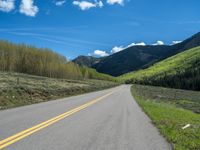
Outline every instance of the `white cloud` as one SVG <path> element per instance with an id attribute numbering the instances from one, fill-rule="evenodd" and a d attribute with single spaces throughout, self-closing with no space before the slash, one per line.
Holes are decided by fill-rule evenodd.
<path id="1" fill-rule="evenodd" d="M 127 47 L 137 46 L 145 46 L 147 45 L 143 42 L 138 42 L 140 43 L 131 43 L 131 44 L 126 47 L 129 48 Z"/>
<path id="2" fill-rule="evenodd" d="M 114 49 L 111 50 L 111 53 L 116 53 L 125 49 L 124 48 L 123 46 L 118 47 L 116 46 L 112 48 Z"/>
<path id="3" fill-rule="evenodd" d="M 117 4 L 124 5 L 124 0 L 107 0 L 107 3 L 111 5 Z"/>
<path id="4" fill-rule="evenodd" d="M 101 9 L 104 5 L 102 1 L 99 1 L 98 4 L 98 5 Z"/>
<path id="5" fill-rule="evenodd" d="M 0 0 L 0 11 L 8 12 L 12 11 L 15 7 L 14 2 L 14 0 Z"/>
<path id="6" fill-rule="evenodd" d="M 109 56 L 109 54 L 105 51 L 99 50 L 95 50 L 94 53 L 94 55 L 102 57 Z"/>
<path id="7" fill-rule="evenodd" d="M 172 41 L 172 44 L 170 45 L 174 45 L 182 42 L 183 41 Z"/>
<path id="8" fill-rule="evenodd" d="M 158 41 L 155 43 L 151 45 L 157 46 L 155 45 L 164 45 L 164 42 L 162 41 Z"/>
<path id="9" fill-rule="evenodd" d="M 117 46 L 113 47 L 111 51 L 112 54 L 115 53 L 119 52 L 127 48 L 134 46 L 143 46 L 147 45 L 143 42 L 138 42 L 140 43 L 132 43 L 127 46 L 123 47 L 125 46 L 118 46 L 120 47 Z"/>
<path id="10" fill-rule="evenodd" d="M 88 53 L 88 56 L 97 56 L 102 57 L 109 56 L 111 54 L 117 53 L 118 52 L 123 51 L 123 50 L 133 46 L 143 46 L 147 45 L 143 42 L 138 42 L 140 43 L 134 43 L 130 44 L 127 46 L 117 46 L 113 47 L 111 51 L 110 50 L 110 54 L 109 54 L 105 51 L 101 50 L 96 50 L 91 54 L 92 53 Z"/>
<path id="11" fill-rule="evenodd" d="M 101 1 L 97 2 L 97 1 L 94 3 L 86 1 L 73 1 L 73 5 L 80 6 L 78 7 L 82 10 L 87 10 L 91 8 L 98 7 L 100 8 L 103 7 L 103 2 Z"/>
<path id="12" fill-rule="evenodd" d="M 65 4 L 66 2 L 66 0 L 59 0 L 55 1 L 55 3 L 56 6 L 61 6 Z"/>
<path id="13" fill-rule="evenodd" d="M 22 13 L 28 16 L 34 17 L 37 13 L 38 13 L 39 9 L 37 6 L 33 5 L 33 0 L 22 0 L 20 7 L 20 13 Z"/>

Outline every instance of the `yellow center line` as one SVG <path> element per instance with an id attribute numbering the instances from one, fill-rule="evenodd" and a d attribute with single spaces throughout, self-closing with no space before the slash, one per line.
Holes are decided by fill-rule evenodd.
<path id="1" fill-rule="evenodd" d="M 112 94 L 113 94 L 113 92 L 109 92 L 109 93 L 105 95 L 91 101 L 80 106 L 73 109 L 62 114 L 48 120 L 32 127 L 20 132 L 5 139 L 0 141 L 0 149 L 2 149 L 22 139 L 36 132 L 53 124 L 69 116 L 86 108 L 103 99 L 107 97 Z"/>

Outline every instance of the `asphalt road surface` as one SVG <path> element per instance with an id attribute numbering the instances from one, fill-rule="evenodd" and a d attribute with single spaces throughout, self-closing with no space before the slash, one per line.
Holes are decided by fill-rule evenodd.
<path id="1" fill-rule="evenodd" d="M 95 92 L 48 102 L 41 103 L 17 108 L 1 111 L 0 112 L 0 149 L 17 150 L 170 150 L 171 148 L 170 144 L 161 136 L 156 128 L 152 125 L 151 121 L 142 111 L 133 98 L 131 94 L 129 85 L 124 85 L 110 89 L 96 92 Z"/>

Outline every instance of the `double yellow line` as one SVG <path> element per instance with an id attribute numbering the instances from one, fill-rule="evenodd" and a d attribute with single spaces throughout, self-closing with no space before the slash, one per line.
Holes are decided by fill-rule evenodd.
<path id="1" fill-rule="evenodd" d="M 80 106 L 64 113 L 53 118 L 39 124 L 27 129 L 16 134 L 5 139 L 0 141 L 0 149 L 2 149 L 22 139 L 36 132 L 53 124 L 69 116 L 86 108 L 103 99 L 107 97 L 113 93 L 114 92 L 111 92 L 107 94 L 91 101 Z"/>

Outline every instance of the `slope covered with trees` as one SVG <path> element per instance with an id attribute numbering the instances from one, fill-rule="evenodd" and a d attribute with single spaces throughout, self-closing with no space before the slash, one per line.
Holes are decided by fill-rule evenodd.
<path id="1" fill-rule="evenodd" d="M 114 78 L 108 75 L 102 74 L 97 72 L 96 70 L 87 68 L 88 67 L 81 67 L 78 65 L 72 62 L 67 61 L 67 59 L 63 56 L 56 53 L 48 49 L 39 49 L 32 46 L 22 45 L 18 45 L 14 44 L 4 41 L 0 41 L 0 71 L 16 72 L 29 74 L 49 77 L 56 78 L 63 78 L 78 79 L 85 78 L 98 79 L 111 80 L 115 80 Z"/>
<path id="2" fill-rule="evenodd" d="M 91 56 L 79 56 L 73 60 L 73 62 L 81 66 L 84 66 L 91 67 L 98 63 L 102 58 L 98 58 Z"/>
<path id="3" fill-rule="evenodd" d="M 128 83 L 136 83 L 150 85 L 162 86 L 175 88 L 179 88 L 193 90 L 200 90 L 200 47 L 196 47 L 178 54 L 174 56 L 164 60 L 146 69 L 130 73 L 123 75 L 118 78 Z"/>
<path id="4" fill-rule="evenodd" d="M 110 75 L 117 76 L 133 71 L 146 68 L 157 62 L 165 59 L 181 52 L 194 47 L 200 46 L 200 33 L 198 33 L 193 36 L 178 44 L 172 45 L 159 45 L 155 46 L 151 45 L 143 46 L 133 46 L 126 49 L 117 53 L 111 55 L 103 58 L 99 60 L 99 62 L 92 64 L 94 63 L 87 59 L 87 55 L 85 59 L 83 59 L 83 55 L 81 59 L 76 59 L 76 63 L 80 64 L 87 61 L 81 61 L 83 60 L 88 60 L 92 66 L 94 68 L 99 72 L 105 73 Z M 83 63 L 86 65 L 89 63 Z"/>

